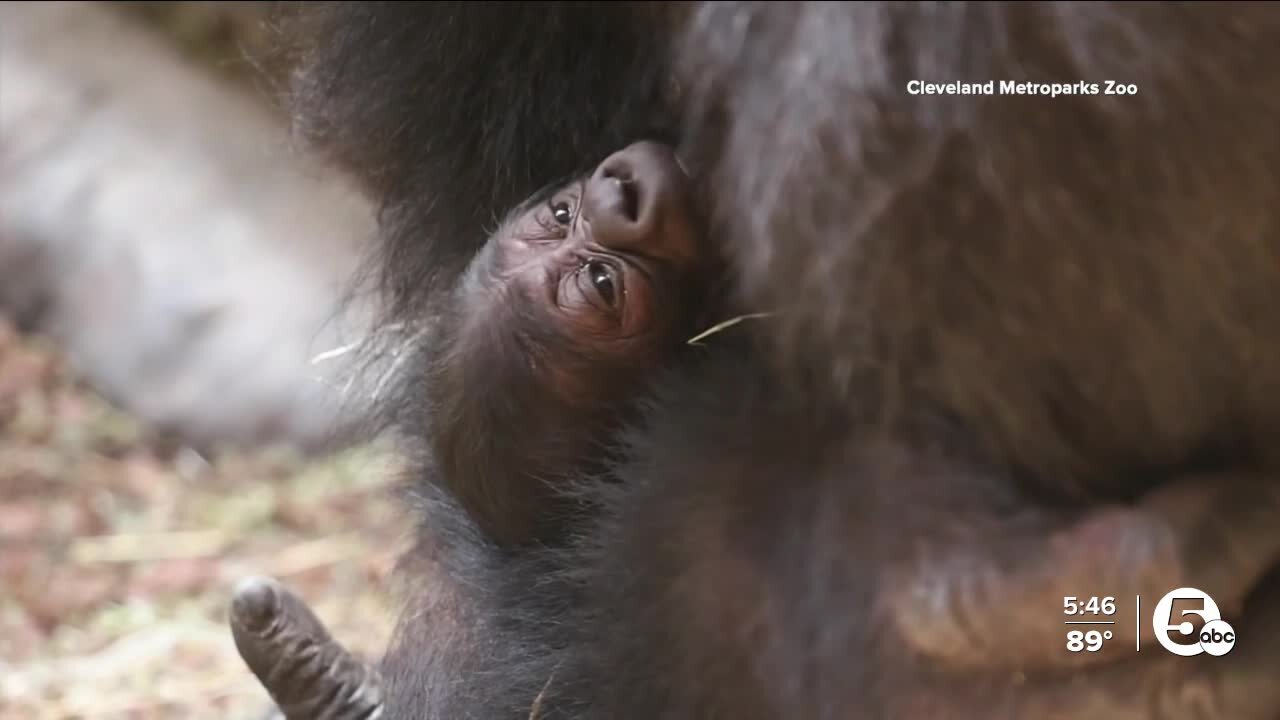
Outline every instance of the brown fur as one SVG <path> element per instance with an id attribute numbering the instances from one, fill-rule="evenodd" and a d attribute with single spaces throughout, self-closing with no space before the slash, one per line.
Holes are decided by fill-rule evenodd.
<path id="1" fill-rule="evenodd" d="M 1147 654 L 1126 669 L 1063 676 L 978 668 L 958 676 L 904 648 L 885 622 L 887 576 L 951 540 L 944 524 L 1016 512 L 1032 501 L 1065 511 L 1134 497 L 1189 466 L 1261 466 L 1280 412 L 1280 227 L 1280 81 L 1269 63 L 1280 40 L 1280 9 L 1271 4 L 727 3 L 640 5 L 320 3 L 305 39 L 315 42 L 301 77 L 301 108 L 337 158 L 355 166 L 384 207 L 384 277 L 396 318 L 427 318 L 481 237 L 474 229 L 494 210 L 640 136 L 677 139 L 699 174 L 743 306 L 777 313 L 661 383 L 664 390 L 627 436 L 629 457 L 612 469 L 621 482 L 591 491 L 598 510 L 566 544 L 511 556 L 494 554 L 453 497 L 426 481 L 418 487 L 423 544 L 444 547 L 445 576 L 468 591 L 467 629 L 436 636 L 413 602 L 386 662 L 389 717 L 524 717 L 536 697 L 546 718 L 1274 718 L 1272 625 L 1252 626 L 1259 641 L 1209 665 Z M 1139 86 L 1137 97 L 908 96 L 909 80 L 1123 81 Z M 406 429 L 423 428 L 416 376 L 400 389 Z M 1203 691 L 1205 707 L 1175 702 Z"/>

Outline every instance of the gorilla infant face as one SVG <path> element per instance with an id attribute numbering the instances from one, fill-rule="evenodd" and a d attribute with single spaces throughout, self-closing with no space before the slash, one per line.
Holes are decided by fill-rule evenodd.
<path id="1" fill-rule="evenodd" d="M 670 349 L 688 336 L 706 264 L 689 199 L 688 179 L 670 149 L 654 143 L 637 143 L 606 159 L 589 178 L 576 181 L 526 205 L 507 226 L 498 231 L 478 259 L 471 291 L 475 297 L 470 331 L 491 328 L 490 349 L 474 348 L 478 352 L 517 352 L 549 374 L 546 380 L 570 403 L 598 404 L 614 394 L 605 379 L 612 372 L 641 372 L 662 363 Z M 591 368 L 577 368 L 574 359 L 591 361 Z"/>
<path id="2" fill-rule="evenodd" d="M 612 436 L 633 407 L 632 401 L 653 374 L 676 361 L 706 309 L 709 288 L 717 275 L 692 208 L 690 181 L 669 147 L 642 141 L 610 156 L 589 176 L 528 200 L 495 232 L 460 281 L 430 349 L 431 449 L 440 474 L 489 534 L 503 543 L 527 541 L 534 526 L 561 527 L 549 497 L 570 478 L 600 470 L 609 456 Z"/>

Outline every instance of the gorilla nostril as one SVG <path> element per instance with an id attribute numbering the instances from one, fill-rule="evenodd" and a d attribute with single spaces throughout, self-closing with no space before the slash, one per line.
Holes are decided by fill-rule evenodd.
<path id="1" fill-rule="evenodd" d="M 639 218 L 639 189 L 633 181 L 615 178 L 611 181 L 615 184 L 618 195 L 617 208 L 625 220 L 635 223 Z"/>
<path id="2" fill-rule="evenodd" d="M 633 178 L 630 169 L 623 164 L 618 163 L 605 166 L 602 170 L 602 176 L 609 179 L 614 179 L 623 182 L 630 182 Z"/>
<path id="3" fill-rule="evenodd" d="M 609 187 L 613 207 L 627 222 L 634 222 L 638 219 L 639 209 L 639 192 L 631 167 L 625 162 L 607 163 L 600 171 L 601 178 L 606 181 Z"/>

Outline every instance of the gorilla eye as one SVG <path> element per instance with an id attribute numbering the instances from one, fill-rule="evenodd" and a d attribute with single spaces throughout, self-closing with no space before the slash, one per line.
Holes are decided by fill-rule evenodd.
<path id="1" fill-rule="evenodd" d="M 613 268 L 605 263 L 597 261 L 590 261 L 585 267 L 589 280 L 602 299 L 612 307 L 616 301 L 616 292 Z"/>
<path id="2" fill-rule="evenodd" d="M 555 221 L 563 225 L 569 225 L 572 219 L 572 214 L 571 209 L 568 203 L 563 201 L 555 202 L 551 205 L 552 215 Z"/>

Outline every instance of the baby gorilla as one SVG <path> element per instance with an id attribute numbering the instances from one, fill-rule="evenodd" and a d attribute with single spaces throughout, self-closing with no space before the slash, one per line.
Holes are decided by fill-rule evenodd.
<path id="1" fill-rule="evenodd" d="M 615 451 L 614 435 L 635 412 L 642 387 L 658 372 L 677 363 L 705 312 L 717 273 L 693 211 L 690 182 L 671 149 L 655 142 L 640 142 L 606 158 L 592 174 L 535 197 L 516 209 L 490 238 L 461 279 L 428 345 L 426 425 L 433 472 L 459 499 L 488 538 L 505 547 L 552 540 L 564 528 L 567 510 L 574 506 L 573 482 L 603 478 Z"/>
<path id="2" fill-rule="evenodd" d="M 426 417 L 431 482 L 440 482 L 458 498 L 488 540 L 504 548 L 553 540 L 565 527 L 576 481 L 607 482 L 617 432 L 635 415 L 645 382 L 685 359 L 688 341 L 719 304 L 713 297 L 720 273 L 693 213 L 690 182 L 669 147 L 642 141 L 610 156 L 590 175 L 535 196 L 513 211 L 479 252 L 451 296 L 449 307 L 425 344 L 429 356 Z M 273 697 L 282 717 L 364 719 L 377 714 L 382 699 L 377 674 L 335 641 L 302 600 L 272 579 L 248 578 L 237 587 L 229 616 L 234 638 L 243 659 Z"/>

